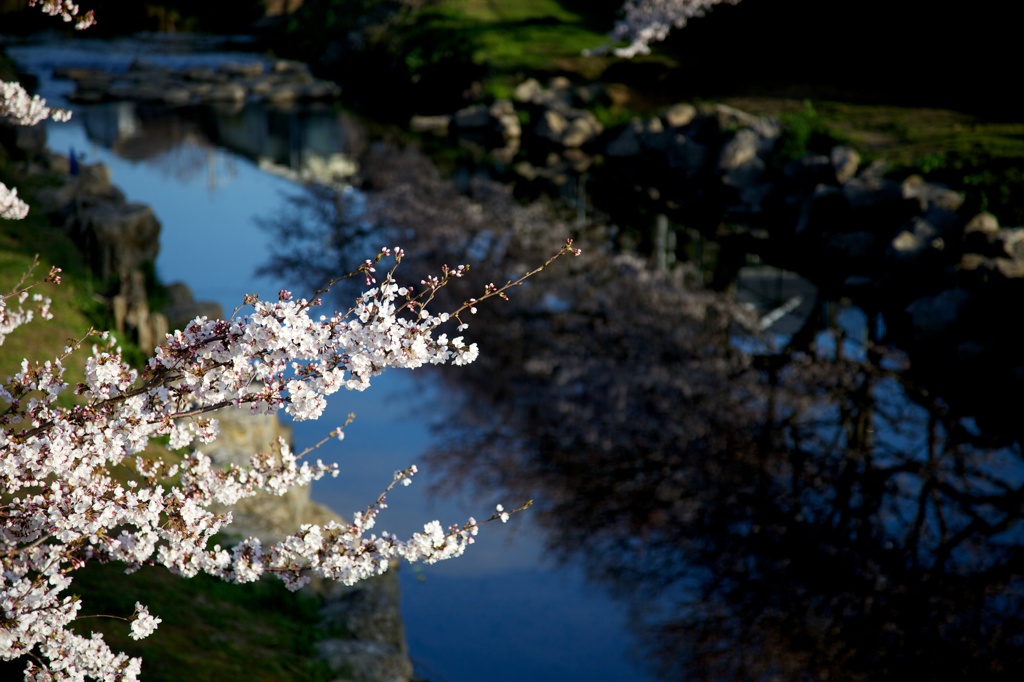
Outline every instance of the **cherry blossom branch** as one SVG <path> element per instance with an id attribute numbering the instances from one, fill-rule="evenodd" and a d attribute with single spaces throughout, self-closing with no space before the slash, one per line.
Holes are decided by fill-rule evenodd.
<path id="1" fill-rule="evenodd" d="M 295 590 L 315 576 L 351 584 L 385 571 L 393 560 L 434 562 L 459 556 L 472 544 L 482 522 L 505 521 L 531 503 L 507 512 L 501 505 L 489 519 L 444 527 L 435 520 L 404 541 L 391 534 L 368 535 L 394 486 L 409 484 L 416 467 L 397 472 L 388 488 L 349 524 L 308 525 L 266 549 L 257 538 L 247 538 L 229 548 L 209 544 L 231 521 L 231 515 L 210 511 L 213 505 L 228 506 L 259 493 L 284 494 L 288 489 L 338 474 L 337 464 L 297 461 L 342 433 L 347 423 L 296 456 L 282 439 L 271 452 L 254 453 L 247 466 L 218 467 L 195 445 L 217 438 L 217 420 L 199 417 L 217 409 L 246 409 L 255 414 L 271 414 L 282 408 L 298 420 L 321 417 L 328 396 L 343 388 L 362 392 L 384 369 L 473 362 L 478 353 L 476 345 L 433 333 L 461 312 L 523 283 L 566 253 L 579 254 L 569 241 L 541 266 L 502 286 L 488 285 L 479 300 L 471 299 L 450 313 L 431 314 L 424 308 L 439 288 L 469 268 L 445 269 L 416 295 L 395 280 L 403 251 L 385 249 L 360 272 L 376 285 L 372 268 L 390 255 L 396 260 L 382 283 L 367 290 L 347 313 L 313 316 L 320 300 L 297 299 L 284 290 L 273 303 L 247 296 L 248 312 L 236 311 L 231 320 L 196 319 L 166 338 L 140 373 L 125 362 L 114 338 L 104 332 L 85 358 L 85 379 L 74 391 L 86 402 L 63 408 L 56 403 L 68 386 L 63 380 L 66 362 L 96 331 L 70 344 L 62 355 L 42 363 L 23 361 L 21 370 L 0 385 L 0 401 L 8 403 L 0 416 L 0 486 L 5 494 L 0 525 L 0 658 L 29 657 L 27 674 L 56 679 L 137 679 L 139 661 L 110 651 L 103 643 L 68 631 L 82 604 L 75 598 L 64 596 L 73 572 L 91 561 L 122 561 L 130 570 L 156 562 L 187 578 L 203 572 L 234 582 L 249 582 L 271 572 Z M 24 277 L 9 295 L 0 296 L 3 336 L 33 319 L 21 306 L 37 283 Z M 189 449 L 178 464 L 139 456 L 155 436 L 169 436 L 171 449 Z M 138 604 L 131 618 L 133 637 L 148 636 L 160 621 Z M 133 462 L 139 480 L 117 482 L 107 471 Z M 36 293 L 43 318 L 49 317 L 48 303 Z M 59 282 L 59 270 L 52 270 L 44 281 Z"/>
<path id="2" fill-rule="evenodd" d="M 614 50 L 616 56 L 627 58 L 650 53 L 650 45 L 664 40 L 673 29 L 682 29 L 691 19 L 703 16 L 711 9 L 720 4 L 736 4 L 741 0 L 626 0 L 621 10 L 624 16 L 615 23 L 611 36 L 615 41 L 625 41 L 628 45 Z M 608 46 L 590 51 L 594 55 L 608 50 Z"/>

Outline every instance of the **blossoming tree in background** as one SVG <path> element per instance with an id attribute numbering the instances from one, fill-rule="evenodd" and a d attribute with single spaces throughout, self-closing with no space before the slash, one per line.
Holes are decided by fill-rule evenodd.
<path id="1" fill-rule="evenodd" d="M 722 3 L 736 4 L 741 0 L 626 0 L 622 8 L 623 16 L 614 26 L 612 34 L 614 38 L 629 43 L 626 47 L 615 49 L 615 55 L 630 58 L 639 54 L 648 54 L 652 43 L 659 42 L 665 39 L 673 28 L 679 29 L 684 27 L 690 19 L 703 16 L 711 9 Z"/>
<path id="2" fill-rule="evenodd" d="M 306 525 L 269 548 L 251 536 L 229 549 L 210 542 L 231 520 L 231 514 L 210 511 L 262 492 L 276 494 L 338 472 L 336 465 L 300 461 L 325 441 L 297 455 L 282 440 L 272 452 L 254 454 L 248 467 L 215 468 L 200 448 L 217 437 L 217 422 L 204 415 L 222 408 L 244 409 L 253 414 L 271 414 L 282 408 L 297 421 L 321 417 L 328 396 L 342 389 L 363 391 L 386 368 L 415 368 L 430 364 L 468 364 L 478 356 L 477 346 L 439 330 L 450 323 L 461 333 L 468 327 L 464 320 L 483 300 L 499 297 L 565 254 L 580 254 L 569 241 L 542 266 L 500 286 L 489 284 L 477 298 L 435 315 L 429 308 L 439 290 L 468 271 L 464 265 L 422 279 L 417 289 L 397 283 L 396 270 L 404 255 L 401 249 L 385 249 L 351 274 L 364 277 L 367 288 L 347 313 L 320 314 L 320 299 L 334 282 L 307 301 L 283 290 L 273 303 L 246 296 L 247 313 L 224 320 L 197 319 L 167 338 L 140 372 L 126 363 L 112 336 L 92 332 L 68 345 L 59 357 L 21 363 L 20 371 L 0 383 L 0 660 L 28 657 L 25 680 L 136 680 L 141 661 L 110 650 L 100 635 L 82 636 L 69 629 L 83 605 L 67 592 L 75 571 L 92 562 L 123 561 L 129 572 L 157 563 L 186 578 L 202 572 L 241 584 L 272 573 L 296 590 L 317 576 L 350 584 L 381 573 L 396 559 L 431 563 L 461 555 L 477 533 L 478 521 L 445 527 L 433 520 L 405 541 L 389 533 L 369 534 L 391 488 L 409 484 L 416 467 L 400 471 L 373 504 L 346 524 Z M 60 269 L 54 268 L 40 281 L 25 278 L 0 298 L 0 345 L 22 325 L 52 318 L 49 299 L 34 291 L 39 285 L 60 283 Z M 0 116 L 23 126 L 68 117 L 13 83 L 0 83 Z M 68 0 L 43 0 L 42 10 L 86 28 L 94 19 Z M 161 620 L 138 602 L 133 613 L 124 615 L 136 640 L 151 635 Z M 69 357 L 85 351 L 85 381 L 74 387 L 75 401 L 60 401 L 71 387 L 63 378 Z M 13 190 L 0 185 L 0 218 L 23 219 L 28 209 Z M 191 450 L 180 457 L 154 455 L 147 448 L 157 436 L 169 437 L 171 450 Z M 127 480 L 110 476 L 119 464 L 135 470 Z M 511 512 L 499 505 L 489 520 L 507 521 Z M 376 268 L 392 258 L 394 263 L 377 283 Z M 329 437 L 343 436 L 340 426 Z"/>

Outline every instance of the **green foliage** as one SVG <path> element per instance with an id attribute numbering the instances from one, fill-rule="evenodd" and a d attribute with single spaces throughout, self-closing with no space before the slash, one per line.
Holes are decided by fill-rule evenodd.
<path id="1" fill-rule="evenodd" d="M 783 131 L 775 146 L 772 159 L 774 164 L 781 167 L 809 153 L 827 153 L 834 146 L 841 143 L 841 139 L 831 130 L 826 119 L 822 116 L 811 101 L 805 100 L 800 111 L 780 115 L 780 119 L 783 125 Z"/>
<path id="2" fill-rule="evenodd" d="M 599 102 L 588 108 L 602 125 L 606 129 L 625 124 L 632 120 L 636 116 L 634 112 L 625 107 Z"/>
<path id="3" fill-rule="evenodd" d="M 601 44 L 604 39 L 604 29 L 596 30 L 580 15 L 565 8 L 563 3 L 552 0 L 441 0 L 421 14 L 420 19 L 434 30 L 453 34 L 459 41 L 471 46 L 471 61 L 499 73 L 522 72 L 543 72 L 576 64 L 587 59 L 582 56 L 583 51 Z"/>
<path id="4" fill-rule="evenodd" d="M 1024 225 L 1024 159 L 998 159 L 986 158 L 955 152 L 934 152 L 921 157 L 906 170 L 917 170 L 927 179 L 965 192 L 966 200 L 965 211 L 970 213 L 984 211 L 994 213 L 1004 225 Z"/>

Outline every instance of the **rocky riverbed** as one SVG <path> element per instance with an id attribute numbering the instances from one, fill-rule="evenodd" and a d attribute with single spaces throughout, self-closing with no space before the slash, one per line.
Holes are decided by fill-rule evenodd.
<path id="1" fill-rule="evenodd" d="M 102 102 L 126 100 L 174 106 L 205 104 L 229 105 L 250 102 L 265 102 L 280 106 L 302 101 L 334 101 L 341 95 L 341 88 L 331 81 L 315 78 L 305 64 L 289 60 L 230 62 L 213 67 L 201 66 L 174 69 L 137 59 L 126 70 L 117 72 L 96 68 L 73 67 L 54 70 L 54 77 L 72 80 L 76 87 L 69 97 L 72 102 L 91 104 Z"/>

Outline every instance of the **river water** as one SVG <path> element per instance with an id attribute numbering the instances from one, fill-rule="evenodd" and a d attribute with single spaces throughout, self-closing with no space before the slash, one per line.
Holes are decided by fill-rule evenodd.
<path id="1" fill-rule="evenodd" d="M 345 439 L 322 454 L 341 464 L 342 477 L 315 485 L 312 496 L 343 514 L 363 508 L 399 469 L 417 463 L 423 480 L 392 495 L 380 525 L 403 535 L 433 517 L 450 524 L 533 498 L 537 506 L 505 525 L 489 524 L 466 557 L 437 566 L 401 568 L 402 605 L 413 661 L 429 680 L 879 679 L 1014 679 L 1024 668 L 1024 572 L 1020 508 L 1024 471 L 1019 444 L 993 442 L 929 392 L 902 379 L 907 357 L 869 345 L 877 324 L 856 308 L 829 305 L 811 350 L 778 353 L 796 316 L 814 314 L 813 292 L 789 276 L 772 279 L 789 311 L 766 335 L 737 323 L 747 314 L 735 300 L 654 275 L 638 258 L 613 253 L 597 241 L 578 267 L 559 266 L 504 307 L 487 307 L 467 333 L 483 347 L 480 360 L 472 367 L 385 375 L 365 394 L 337 396 L 322 422 L 295 425 L 299 449 L 356 413 Z M 282 287 L 307 292 L 310 278 L 332 272 L 354 247 L 339 237 L 368 205 L 392 219 L 392 231 L 435 255 L 438 243 L 465 241 L 481 267 L 500 272 L 528 252 L 529 232 L 508 242 L 490 223 L 530 224 L 545 219 L 507 203 L 496 189 L 476 206 L 461 203 L 414 153 L 385 152 L 351 116 L 328 108 L 176 114 L 118 103 L 77 108 L 72 123 L 47 127 L 51 148 L 105 163 L 130 200 L 150 204 L 164 225 L 157 269 L 164 281 L 186 281 L 201 300 L 215 300 L 229 312 L 248 291 L 271 297 Z M 312 166 L 356 167 L 375 180 L 373 193 L 342 192 L 357 216 L 287 241 L 289 219 L 306 217 L 294 197 L 308 197 L 291 178 Z M 52 45 L 12 47 L 11 56 L 42 78 L 40 91 L 58 104 L 68 85 L 46 77 L 52 66 L 79 64 L 124 68 L 143 44 L 126 41 L 73 50 Z M 145 40 L 146 59 L 176 65 L 252 57 L 182 51 Z M 426 237 L 410 229 L 435 214 L 462 229 Z M 296 254 L 274 277 L 257 273 Z M 747 270 L 747 285 L 764 278 L 764 266 Z"/>

